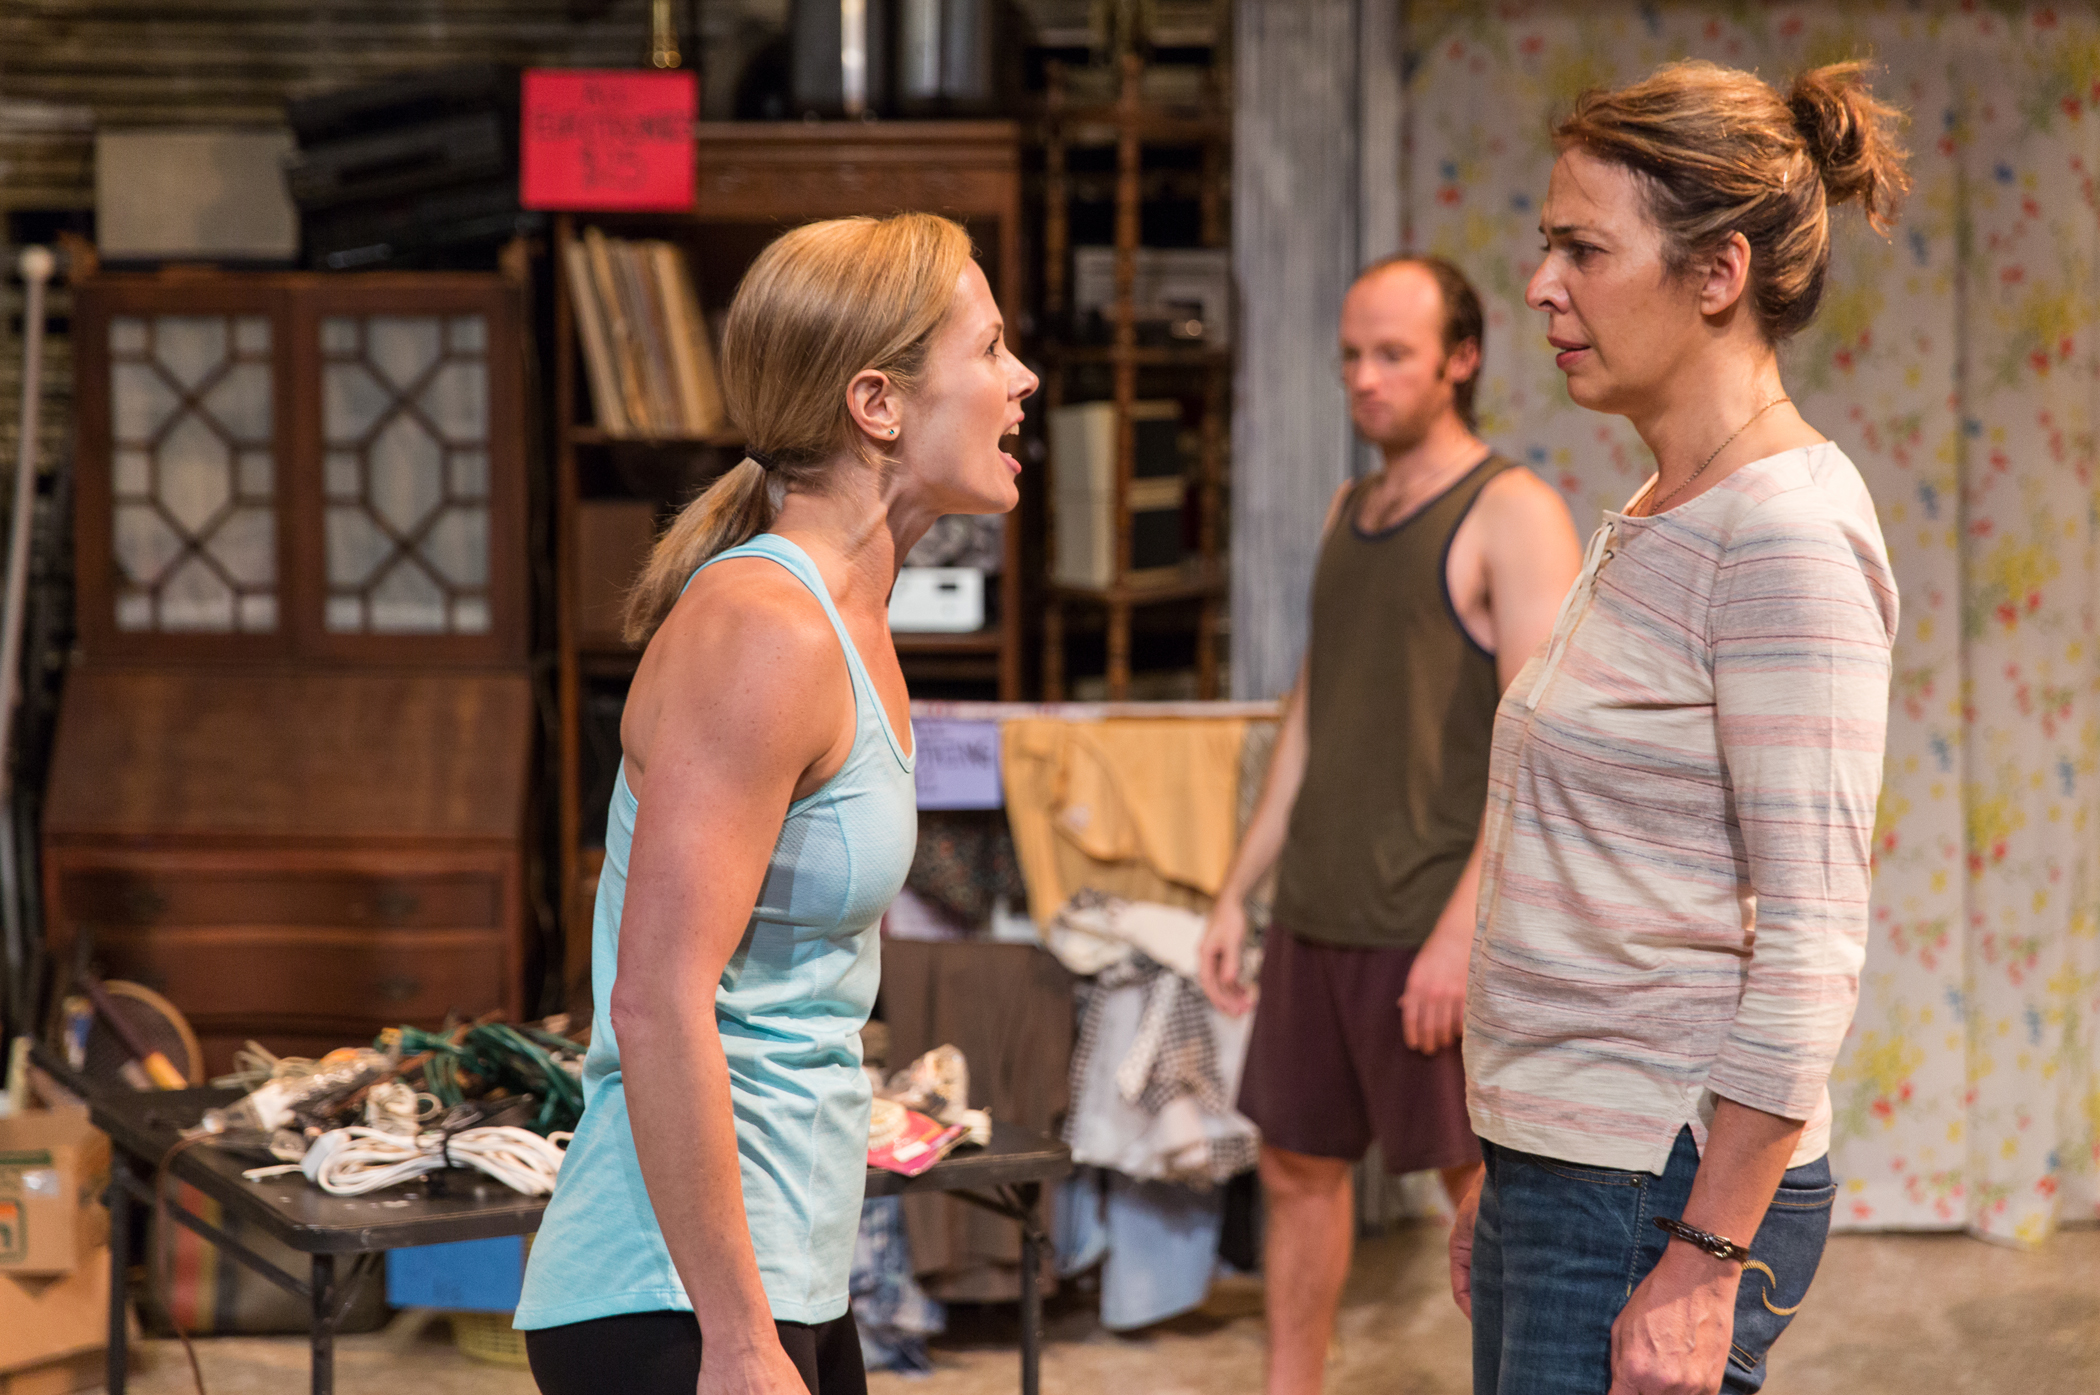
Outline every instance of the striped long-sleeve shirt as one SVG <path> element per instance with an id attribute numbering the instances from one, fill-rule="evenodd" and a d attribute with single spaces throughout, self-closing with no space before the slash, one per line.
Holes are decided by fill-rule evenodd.
<path id="1" fill-rule="evenodd" d="M 1499 707 L 1491 764 L 1485 872 L 1470 976 L 1465 1043 L 1469 1108 L 1476 1133 L 1503 1146 L 1589 1165 L 1661 1173 L 1679 1128 L 1690 1123 L 1702 1147 L 1716 1095 L 1807 1124 L 1792 1163 L 1812 1161 L 1829 1147 L 1828 1075 L 1855 1006 L 1867 932 L 1871 841 L 1881 777 L 1897 592 L 1871 499 L 1856 469 L 1836 446 L 1822 443 L 1750 463 L 1687 503 L 1651 519 L 1607 514 L 1546 647 L 1514 680 Z"/>

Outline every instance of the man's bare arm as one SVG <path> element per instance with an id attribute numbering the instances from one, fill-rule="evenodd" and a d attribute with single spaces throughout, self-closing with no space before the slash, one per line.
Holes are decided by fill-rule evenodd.
<path id="1" fill-rule="evenodd" d="M 1241 951 L 1246 931 L 1243 901 L 1279 859 L 1293 808 L 1305 774 L 1309 745 L 1305 707 L 1308 684 L 1307 664 L 1302 660 L 1298 676 L 1284 704 L 1278 732 L 1261 791 L 1209 917 L 1199 949 L 1199 983 L 1218 1009 L 1237 1017 L 1253 1005 L 1253 995 L 1241 974 Z M 1352 486 L 1344 483 L 1332 498 L 1322 530 L 1322 540 L 1334 526 Z"/>
<path id="2" fill-rule="evenodd" d="M 1549 637 L 1561 603 L 1581 568 L 1581 547 L 1566 505 L 1555 490 L 1528 470 L 1508 470 L 1487 486 L 1477 506 L 1483 510 L 1483 549 L 1499 682 L 1505 690 L 1516 674 Z"/>
<path id="3" fill-rule="evenodd" d="M 1567 510 L 1557 493 L 1527 470 L 1508 470 L 1490 482 L 1476 502 L 1473 521 L 1479 525 L 1498 686 L 1504 689 L 1549 635 L 1561 601 L 1580 569 L 1580 551 Z M 1403 1040 L 1411 1048 L 1432 1054 L 1459 1040 L 1463 1031 L 1465 993 L 1484 856 L 1484 830 L 1477 837 L 1462 876 L 1412 966 L 1402 998 Z"/>

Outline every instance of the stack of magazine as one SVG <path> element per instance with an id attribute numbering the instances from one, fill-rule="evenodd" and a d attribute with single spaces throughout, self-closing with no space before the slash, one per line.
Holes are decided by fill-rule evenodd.
<path id="1" fill-rule="evenodd" d="M 728 426 L 712 346 L 684 254 L 667 241 L 614 239 L 593 226 L 567 245 L 565 271 L 580 336 L 597 425 L 609 436 L 627 438 L 680 438 L 713 436 Z"/>

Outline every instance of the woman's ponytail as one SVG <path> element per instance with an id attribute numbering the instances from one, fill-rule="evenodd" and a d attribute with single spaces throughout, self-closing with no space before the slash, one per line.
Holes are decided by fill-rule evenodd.
<path id="1" fill-rule="evenodd" d="M 623 617 L 623 639 L 636 647 L 646 643 L 670 612 L 693 573 L 714 556 L 751 539 L 771 526 L 776 511 L 765 469 L 749 455 L 685 506 L 652 549 L 648 561 L 628 594 Z"/>

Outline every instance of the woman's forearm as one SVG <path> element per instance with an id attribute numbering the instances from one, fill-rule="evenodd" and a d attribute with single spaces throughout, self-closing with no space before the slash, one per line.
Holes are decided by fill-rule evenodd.
<path id="1" fill-rule="evenodd" d="M 638 1007 L 617 1022 L 629 1118 L 640 1169 L 671 1258 L 692 1303 L 708 1350 L 726 1353 L 778 1339 L 762 1284 L 745 1213 L 727 1062 L 712 1011 L 670 1002 L 668 990 L 660 987 L 647 995 L 658 1000 Z"/>
<path id="2" fill-rule="evenodd" d="M 1785 1119 L 1726 1098 L 1719 1098 L 1683 1219 L 1686 1224 L 1749 1246 L 1770 1205 L 1805 1126 L 1805 1121 Z"/>

